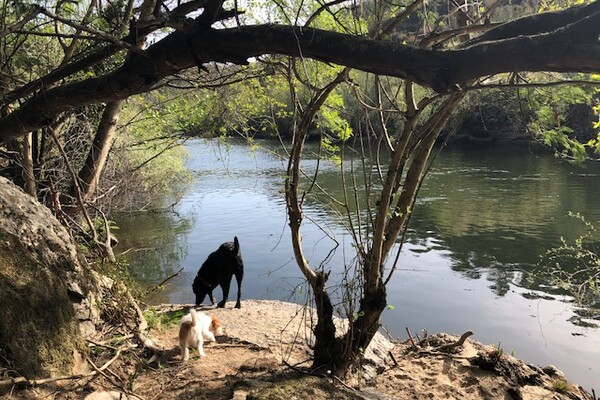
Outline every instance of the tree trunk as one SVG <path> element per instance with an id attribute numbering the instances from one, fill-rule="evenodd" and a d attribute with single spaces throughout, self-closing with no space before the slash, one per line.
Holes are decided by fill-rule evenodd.
<path id="1" fill-rule="evenodd" d="M 333 319 L 333 306 L 325 287 L 329 274 L 324 272 L 317 272 L 317 277 L 313 289 L 317 312 L 317 324 L 314 330 L 315 338 L 313 368 L 320 370 L 329 370 L 336 373 L 338 366 L 344 365 L 342 342 L 336 338 L 336 328 Z"/>
<path id="2" fill-rule="evenodd" d="M 123 104 L 123 100 L 117 100 L 107 104 L 103 113 L 95 136 L 85 162 L 78 175 L 83 197 L 84 199 L 88 198 L 97 188 L 99 180 L 107 159 L 115 137 L 116 128 L 118 120 L 118 116 Z M 76 189 L 73 185 L 70 193 L 74 194 Z"/>
<path id="3" fill-rule="evenodd" d="M 327 85 L 316 93 L 304 110 L 301 120 L 295 127 L 285 183 L 285 193 L 294 254 L 299 267 L 309 283 L 313 292 L 317 314 L 317 324 L 314 330 L 315 338 L 314 357 L 313 364 L 314 368 L 329 370 L 337 372 L 337 365 L 345 364 L 344 360 L 343 342 L 336 338 L 336 329 L 333 319 L 333 306 L 325 286 L 329 274 L 323 271 L 315 272 L 310 266 L 303 253 L 300 230 L 303 218 L 302 203 L 306 194 L 299 196 L 300 177 L 302 153 L 309 127 L 317 113 L 335 88 L 347 78 L 349 69 L 345 68 Z"/>
<path id="4" fill-rule="evenodd" d="M 37 190 L 36 179 L 34 173 L 33 153 L 32 138 L 32 134 L 30 131 L 23 139 L 23 144 L 21 153 L 23 162 L 22 162 L 24 185 L 25 192 L 35 198 L 37 197 Z"/>
<path id="5" fill-rule="evenodd" d="M 115 98 L 114 100 L 107 102 L 99 124 L 91 147 L 89 151 L 84 164 L 78 175 L 81 195 L 85 201 L 97 189 L 100 177 L 115 138 L 116 129 L 118 121 L 118 117 L 125 100 Z M 140 7 L 140 13 L 139 22 L 146 22 L 151 19 L 154 10 L 156 6 L 156 0 L 144 0 Z M 136 40 L 135 47 L 142 48 L 147 35 L 140 33 Z M 133 2 L 130 2 L 126 12 L 126 18 L 122 21 L 128 21 L 131 16 Z M 70 194 L 75 195 L 78 183 L 74 182 Z M 117 31 L 122 31 L 126 28 L 127 24 L 124 22 Z M 127 60 L 131 59 L 131 54 L 128 54 Z M 88 11 L 91 12 L 92 8 L 91 6 Z M 71 48 L 74 47 L 72 42 Z"/>
<path id="6" fill-rule="evenodd" d="M 403 137 L 397 141 L 392 160 L 399 162 L 394 167 L 388 169 L 385 186 L 379 201 L 379 207 L 385 207 L 384 212 L 380 209 L 378 213 L 388 215 L 392 206 L 394 216 L 386 222 L 380 221 L 383 226 L 383 231 L 380 238 L 373 238 L 372 247 L 362 261 L 364 274 L 363 293 L 357 315 L 343 339 L 344 347 L 336 346 L 331 348 L 339 353 L 332 356 L 330 360 L 338 363 L 333 365 L 337 374 L 342 375 L 356 362 L 369 344 L 380 327 L 380 317 L 387 304 L 386 286 L 382 280 L 385 260 L 401 232 L 406 229 L 411 209 L 422 182 L 425 177 L 426 168 L 433 147 L 444 125 L 465 94 L 465 92 L 460 92 L 449 97 L 438 111 L 429 117 L 422 129 L 422 139 L 419 145 L 411 151 L 413 158 L 406 176 L 401 183 L 402 175 L 399 171 L 400 159 L 405 156 L 398 154 L 406 151 L 405 146 L 399 144 L 406 142 L 407 137 L 413 136 L 412 130 L 414 125 L 408 124 L 403 133 Z M 382 198 L 393 199 L 398 189 L 403 188 L 400 197 L 395 206 Z M 379 255 L 373 258 L 373 251 Z M 372 249 L 378 243 L 378 249 Z"/>

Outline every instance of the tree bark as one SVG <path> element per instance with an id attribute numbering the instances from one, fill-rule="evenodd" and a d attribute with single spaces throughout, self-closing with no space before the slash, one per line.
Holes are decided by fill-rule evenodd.
<path id="1" fill-rule="evenodd" d="M 36 180 L 34 172 L 33 152 L 32 139 L 32 133 L 30 132 L 24 136 L 21 154 L 22 158 L 23 178 L 25 182 L 24 186 L 26 193 L 37 199 L 37 189 Z"/>
<path id="2" fill-rule="evenodd" d="M 386 226 L 382 253 L 386 258 L 396 241 L 400 232 L 406 227 L 410 214 L 425 174 L 427 163 L 433 147 L 441 131 L 453 112 L 465 96 L 466 92 L 458 92 L 448 98 L 441 107 L 439 111 L 430 117 L 429 119 L 421 129 L 423 133 L 423 138 L 419 145 L 412 152 L 413 159 L 408 170 L 402 186 L 402 191 L 392 213 L 392 217 Z"/>
<path id="3" fill-rule="evenodd" d="M 118 120 L 118 116 L 124 102 L 123 100 L 117 100 L 106 105 L 96 132 L 94 139 L 87 156 L 84 164 L 78 175 L 79 182 L 81 187 L 81 194 L 84 199 L 88 199 L 97 188 L 100 177 L 115 138 L 115 134 Z M 75 186 L 71 191 L 72 196 L 75 196 Z"/>
<path id="4" fill-rule="evenodd" d="M 344 359 L 343 347 L 343 342 L 336 338 L 336 328 L 333 319 L 333 306 L 325 286 L 329 274 L 321 271 L 316 273 L 316 279 L 312 286 L 314 294 L 317 312 L 317 323 L 314 330 L 315 338 L 315 343 L 313 351 L 313 368 L 317 370 L 325 369 L 331 371 L 339 375 L 345 373 L 347 364 Z"/>
<path id="5" fill-rule="evenodd" d="M 519 18 L 515 20 L 501 25 L 493 29 L 470 41 L 464 44 L 468 46 L 486 41 L 496 41 L 518 36 L 536 35 L 542 33 L 547 33 L 576 22 L 592 15 L 600 10 L 600 2 L 595 2 L 585 6 L 575 7 L 565 10 L 550 12 L 546 12 Z"/>
<path id="6" fill-rule="evenodd" d="M 97 189 L 100 177 L 103 170 L 111 148 L 115 138 L 116 129 L 118 121 L 118 117 L 125 100 L 119 99 L 106 104 L 93 141 L 87 156 L 85 162 L 78 175 L 79 185 L 81 192 L 80 194 L 85 201 Z M 140 13 L 139 22 L 146 22 L 150 20 L 156 4 L 156 0 L 145 0 L 140 7 Z M 131 0 L 126 10 L 124 21 L 128 21 L 131 17 L 132 8 L 133 4 Z M 141 48 L 145 42 L 146 36 L 142 35 L 136 39 L 135 47 Z M 73 182 L 71 190 L 71 196 L 76 198 L 78 189 L 77 182 Z M 119 27 L 118 31 L 122 31 L 127 27 L 125 22 Z M 69 48 L 74 48 L 75 42 L 74 39 Z M 88 10 L 91 11 L 92 7 Z"/>

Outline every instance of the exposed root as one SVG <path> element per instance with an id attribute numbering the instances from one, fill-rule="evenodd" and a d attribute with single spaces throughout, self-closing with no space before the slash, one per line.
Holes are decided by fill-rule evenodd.
<path id="1" fill-rule="evenodd" d="M 140 308 L 135 300 L 131 294 L 127 290 L 127 296 L 129 300 L 137 315 L 139 323 L 137 329 L 136 336 L 139 341 L 144 347 L 149 349 L 155 354 L 161 354 L 165 350 L 155 345 L 154 341 L 145 333 L 148 331 L 148 324 Z"/>
<path id="2" fill-rule="evenodd" d="M 459 339 L 454 343 L 449 344 L 440 346 L 436 348 L 432 349 L 432 351 L 445 352 L 451 351 L 458 347 L 462 346 L 466 340 L 469 336 L 473 335 L 473 331 L 466 331 L 468 332 L 463 333 Z"/>

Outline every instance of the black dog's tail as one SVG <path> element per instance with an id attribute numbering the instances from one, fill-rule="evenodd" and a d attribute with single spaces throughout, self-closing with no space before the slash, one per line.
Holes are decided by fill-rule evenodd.
<path id="1" fill-rule="evenodd" d="M 239 252 L 239 247 L 240 249 L 239 242 L 237 236 L 235 236 L 234 239 L 234 252 L 237 253 Z"/>

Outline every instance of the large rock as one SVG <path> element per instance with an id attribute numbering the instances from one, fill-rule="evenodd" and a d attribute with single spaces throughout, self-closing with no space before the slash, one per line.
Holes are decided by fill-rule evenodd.
<path id="1" fill-rule="evenodd" d="M 87 334 L 93 333 L 94 325 L 98 318 L 94 291 L 97 286 L 95 275 L 86 265 L 84 260 L 79 258 L 75 244 L 67 231 L 47 209 L 7 180 L 0 176 L 0 311 L 0 365 L 30 378 L 49 376 L 73 372 L 74 361 L 85 348 L 81 326 Z"/>

